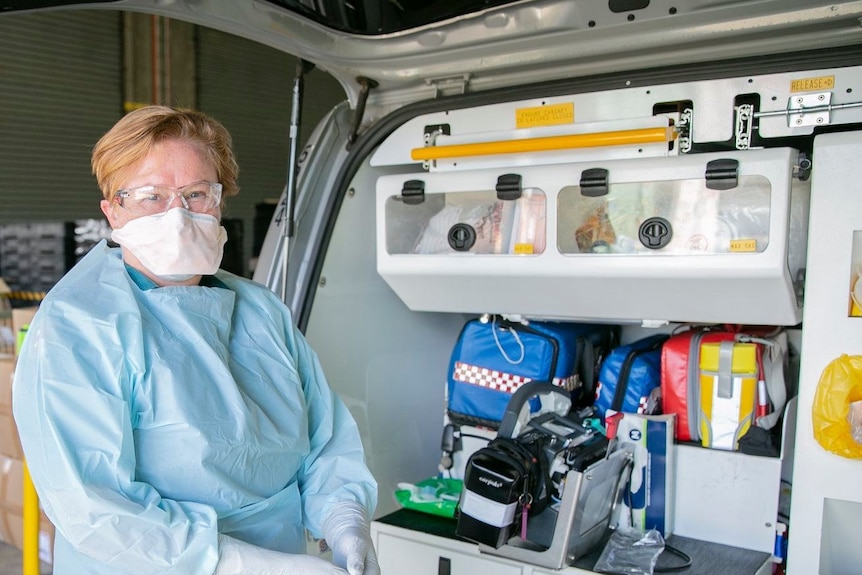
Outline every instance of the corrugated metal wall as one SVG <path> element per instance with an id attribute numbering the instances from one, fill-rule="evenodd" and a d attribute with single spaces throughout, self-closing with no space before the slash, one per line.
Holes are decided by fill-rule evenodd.
<path id="1" fill-rule="evenodd" d="M 122 114 L 121 36 L 120 15 L 115 12 L 57 12 L 51 13 L 12 15 L 0 18 L 0 224 L 28 221 L 67 220 L 86 218 L 103 218 L 99 206 L 100 194 L 90 171 L 90 154 L 93 144 Z"/>
<path id="2" fill-rule="evenodd" d="M 13 223 L 104 219 L 98 205 L 101 197 L 90 170 L 90 153 L 95 142 L 121 117 L 127 94 L 123 94 L 123 13 L 111 11 L 64 11 L 6 15 L 0 19 L 0 225 Z M 231 131 L 240 166 L 240 195 L 229 201 L 225 216 L 242 227 L 241 265 L 248 274 L 247 263 L 252 254 L 256 204 L 279 198 L 287 176 L 288 140 L 292 87 L 297 60 L 271 48 L 206 28 L 195 29 L 197 108 L 219 119 Z M 301 137 L 305 140 L 325 113 L 345 98 L 343 90 L 329 75 L 315 70 L 307 76 Z M 134 74 L 149 73 L 143 61 Z M 130 41 L 144 41 L 134 35 Z"/>

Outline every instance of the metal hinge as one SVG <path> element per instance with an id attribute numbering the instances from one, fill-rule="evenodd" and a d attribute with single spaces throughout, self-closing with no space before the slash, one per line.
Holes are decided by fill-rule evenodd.
<path id="1" fill-rule="evenodd" d="M 433 97 L 436 98 L 440 96 L 457 94 L 461 95 L 466 94 L 471 76 L 470 72 L 455 76 L 449 76 L 425 79 L 425 84 L 434 87 Z"/>
<path id="2" fill-rule="evenodd" d="M 743 104 L 736 107 L 735 132 L 735 148 L 741 150 L 747 150 L 751 148 L 752 127 L 754 116 L 754 106 L 750 104 Z"/>
<path id="3" fill-rule="evenodd" d="M 862 107 L 862 102 L 855 102 L 840 104 L 831 104 L 831 92 L 824 92 L 791 96 L 788 101 L 786 110 L 781 110 L 753 113 L 756 118 L 771 116 L 787 116 L 787 127 L 796 127 L 829 125 L 831 121 L 831 111 L 849 108 Z"/>
<path id="4" fill-rule="evenodd" d="M 685 108 L 680 114 L 677 125 L 678 135 L 678 143 L 680 152 L 684 154 L 690 152 L 692 144 L 693 112 L 693 108 Z"/>
<path id="5" fill-rule="evenodd" d="M 435 146 L 437 137 L 443 135 L 451 135 L 451 126 L 448 124 L 439 124 L 435 125 L 428 125 L 424 127 L 423 134 L 424 147 L 431 147 Z M 423 170 L 429 171 L 434 161 L 432 160 L 423 160 Z"/>

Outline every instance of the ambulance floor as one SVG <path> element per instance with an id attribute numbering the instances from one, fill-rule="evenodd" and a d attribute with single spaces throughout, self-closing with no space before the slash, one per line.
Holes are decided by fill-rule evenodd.
<path id="1" fill-rule="evenodd" d="M 22 552 L 17 548 L 0 542 L 0 575 L 22 575 L 23 571 L 22 560 Z M 40 575 L 52 575 L 52 569 L 50 565 L 42 563 L 40 566 Z"/>

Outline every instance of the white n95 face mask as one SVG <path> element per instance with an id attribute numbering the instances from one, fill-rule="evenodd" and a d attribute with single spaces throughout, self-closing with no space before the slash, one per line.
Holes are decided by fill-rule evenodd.
<path id="1" fill-rule="evenodd" d="M 113 230 L 111 238 L 132 253 L 153 274 L 168 281 L 183 281 L 195 276 L 213 274 L 218 270 L 223 254 L 223 247 L 227 239 L 226 229 L 219 225 L 218 219 L 211 215 L 191 212 L 184 208 L 177 207 L 160 214 L 140 217 L 129 221 L 121 228 Z"/>

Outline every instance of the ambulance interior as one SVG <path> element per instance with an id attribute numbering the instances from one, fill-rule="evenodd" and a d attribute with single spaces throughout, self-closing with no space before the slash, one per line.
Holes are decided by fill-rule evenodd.
<path id="1" fill-rule="evenodd" d="M 772 573 L 777 523 L 790 524 L 788 573 L 857 573 L 862 556 L 855 542 L 862 526 L 859 462 L 827 452 L 814 440 L 810 413 L 821 369 L 840 354 L 854 354 L 861 344 L 851 289 L 858 275 L 860 215 L 858 196 L 862 75 L 856 48 L 807 54 L 804 65 L 793 57 L 749 59 L 701 71 L 665 70 L 646 81 L 630 75 L 582 80 L 483 97 L 467 93 L 395 111 L 364 136 L 337 177 L 307 164 L 301 177 L 336 191 L 337 219 L 323 225 L 329 237 L 316 259 L 290 260 L 288 273 L 314 277 L 306 299 L 293 301 L 311 344 L 318 350 L 329 378 L 357 418 L 381 492 L 374 534 L 384 571 L 399 573 L 546 573 L 541 566 L 497 557 L 427 525 L 403 524 L 392 493 L 404 482 L 413 483 L 439 474 L 448 362 L 466 320 L 487 313 L 526 319 L 605 323 L 620 326 L 623 344 L 653 333 L 670 333 L 686 324 L 739 324 L 783 327 L 790 340 L 790 395 L 781 424 L 779 457 L 760 457 L 678 443 L 674 447 L 673 534 L 705 543 L 688 573 Z M 479 231 L 471 249 L 454 251 L 446 232 L 472 208 L 495 206 L 495 192 L 513 178 L 522 193 L 516 213 L 499 213 L 489 236 Z M 638 239 L 638 223 L 658 212 L 674 222 L 673 236 L 660 254 Z M 343 108 L 332 115 L 312 138 L 314 151 L 333 150 L 332 133 L 347 129 L 353 115 Z M 281 290 L 280 228 L 274 226 L 267 239 L 270 263 L 257 278 Z M 295 209 L 315 219 L 319 202 L 306 190 Z M 590 574 L 596 555 L 563 570 Z M 483 441 L 465 438 L 461 462 Z M 582 194 L 597 185 L 602 194 Z"/>

